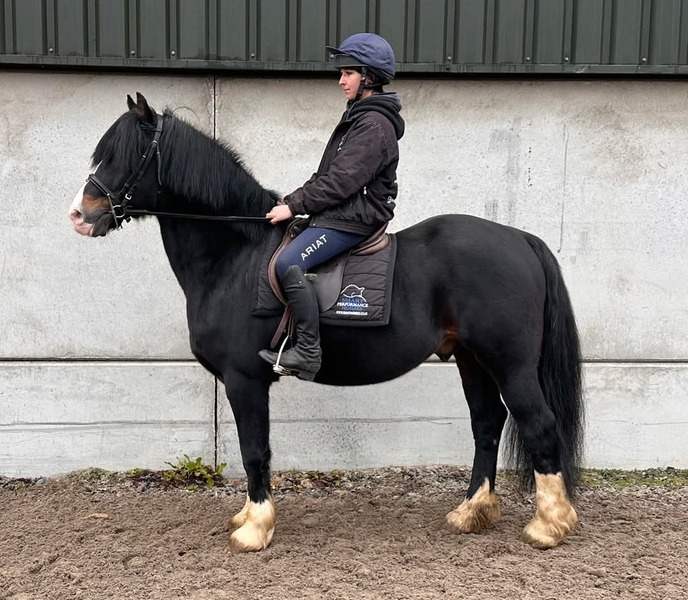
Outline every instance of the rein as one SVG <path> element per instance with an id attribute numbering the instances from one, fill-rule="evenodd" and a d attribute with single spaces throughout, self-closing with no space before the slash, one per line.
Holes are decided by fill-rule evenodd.
<path id="1" fill-rule="evenodd" d="M 155 216 L 160 216 L 176 218 L 181 218 L 203 220 L 228 221 L 233 222 L 270 222 L 265 217 L 255 216 L 243 216 L 233 215 L 229 216 L 219 215 L 207 215 L 195 214 L 175 213 L 163 211 L 151 211 L 144 209 L 126 209 L 126 215 Z"/>
<path id="2" fill-rule="evenodd" d="M 159 144 L 162 133 L 165 117 L 157 114 L 157 121 L 153 138 L 143 155 L 137 171 L 132 174 L 123 185 L 119 192 L 115 193 L 93 173 L 89 174 L 87 181 L 92 184 L 107 198 L 110 205 L 110 211 L 117 229 L 121 228 L 124 221 L 129 222 L 134 215 L 145 216 L 160 216 L 178 218 L 238 222 L 270 222 L 267 218 L 259 216 L 233 216 L 175 213 L 163 211 L 151 211 L 144 209 L 136 209 L 128 207 L 136 187 L 148 168 L 154 156 L 157 160 L 157 177 L 158 185 L 162 188 L 160 149 Z"/>

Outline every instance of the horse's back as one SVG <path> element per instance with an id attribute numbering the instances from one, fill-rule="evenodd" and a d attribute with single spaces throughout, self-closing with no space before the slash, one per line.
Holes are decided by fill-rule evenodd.
<path id="1" fill-rule="evenodd" d="M 432 274 L 438 281 L 457 282 L 453 278 L 459 276 L 471 281 L 478 290 L 491 282 L 499 282 L 503 285 L 515 285 L 519 288 L 532 286 L 537 293 L 543 289 L 543 273 L 539 260 L 528 242 L 528 237 L 532 235 L 514 228 L 478 217 L 460 214 L 449 214 L 432 217 L 397 233 L 399 247 L 398 270 L 400 274 L 406 271 L 414 271 L 417 277 L 419 268 L 425 273 Z"/>

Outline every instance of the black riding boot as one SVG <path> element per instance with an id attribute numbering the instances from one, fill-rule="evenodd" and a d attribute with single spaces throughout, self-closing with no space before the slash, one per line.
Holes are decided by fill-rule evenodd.
<path id="1" fill-rule="evenodd" d="M 303 380 L 312 381 L 319 370 L 321 365 L 321 353 L 319 333 L 319 309 L 316 295 L 311 282 L 306 279 L 303 272 L 299 266 L 291 266 L 286 272 L 282 281 L 288 304 L 292 311 L 296 326 L 296 345 L 282 354 L 278 365 L 276 365 L 278 354 L 269 350 L 263 350 L 259 352 L 260 357 L 275 367 L 276 372 L 295 375 Z"/>

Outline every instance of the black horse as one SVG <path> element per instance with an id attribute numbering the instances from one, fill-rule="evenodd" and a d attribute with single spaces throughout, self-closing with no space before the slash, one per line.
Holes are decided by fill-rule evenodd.
<path id="1" fill-rule="evenodd" d="M 583 414 L 579 339 L 570 302 L 556 259 L 539 237 L 469 215 L 436 216 L 398 233 L 391 320 L 388 325 L 371 328 L 322 326 L 323 365 L 315 381 L 333 385 L 361 385 L 391 380 L 411 370 L 436 353 L 443 361 L 455 357 L 470 411 L 475 448 L 472 476 L 465 500 L 446 517 L 456 532 L 476 532 L 494 524 L 501 514 L 494 488 L 499 443 L 508 411 L 515 421 L 507 446 L 525 483 L 535 483 L 536 514 L 523 531 L 524 540 L 538 548 L 555 547 L 578 522 L 572 503 L 582 442 Z M 156 212 L 169 262 L 186 296 L 191 349 L 201 364 L 222 381 L 236 420 L 243 464 L 247 475 L 248 495 L 244 508 L 230 521 L 235 528 L 229 542 L 241 550 L 261 550 L 272 541 L 276 512 L 270 490 L 269 387 L 278 378 L 257 353 L 269 344 L 280 317 L 252 317 L 252 289 L 272 227 L 262 219 L 278 198 L 258 184 L 233 151 L 166 112 L 159 116 L 139 93 L 136 102 L 127 96 L 129 109 L 107 131 L 94 150 L 93 164 L 98 166 L 69 211 L 76 230 L 83 235 L 104 236 L 130 218 Z M 205 216 L 225 216 L 225 220 L 210 220 Z M 178 218 L 192 213 L 203 218 Z"/>

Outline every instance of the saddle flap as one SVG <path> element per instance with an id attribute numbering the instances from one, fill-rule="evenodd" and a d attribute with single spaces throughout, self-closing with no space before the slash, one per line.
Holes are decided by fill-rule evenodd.
<path id="1" fill-rule="evenodd" d="M 315 275 L 313 279 L 314 288 L 320 309 L 321 313 L 326 311 L 332 307 L 338 299 L 341 291 L 345 267 L 351 253 L 345 252 L 327 262 L 320 265 L 315 269 Z"/>

